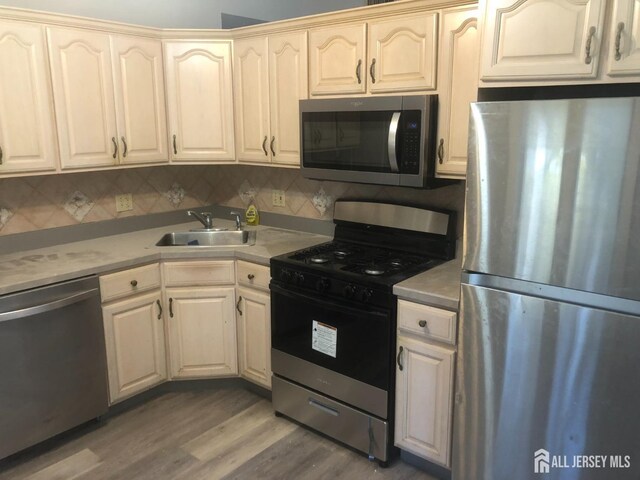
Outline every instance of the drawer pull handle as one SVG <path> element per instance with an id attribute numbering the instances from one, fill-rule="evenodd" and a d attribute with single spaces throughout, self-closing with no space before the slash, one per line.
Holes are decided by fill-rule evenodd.
<path id="1" fill-rule="evenodd" d="M 243 313 L 242 310 L 240 308 L 240 304 L 242 301 L 242 296 L 239 296 L 238 300 L 236 304 L 236 309 L 242 317 Z"/>
<path id="2" fill-rule="evenodd" d="M 123 136 L 122 135 L 121 139 L 124 148 L 123 153 L 123 158 L 126 158 L 128 150 L 128 148 L 125 137 Z"/>
<path id="3" fill-rule="evenodd" d="M 585 64 L 589 65 L 592 61 L 591 50 L 592 42 L 596 32 L 596 29 L 593 25 L 589 30 L 585 48 Z"/>
<path id="4" fill-rule="evenodd" d="M 361 74 L 362 61 L 363 60 L 359 59 L 356 67 L 356 71 L 357 83 L 360 84 L 362 83 Z"/>
<path id="5" fill-rule="evenodd" d="M 397 357 L 397 363 L 400 371 L 403 371 L 402 356 L 404 351 L 402 345 L 401 347 L 400 345 L 399 350 Z"/>
<path id="6" fill-rule="evenodd" d="M 322 404 L 311 398 L 309 398 L 308 402 L 310 406 L 312 406 L 330 415 L 335 416 L 339 416 L 339 411 Z"/>
<path id="7" fill-rule="evenodd" d="M 444 139 L 440 139 L 439 145 L 437 151 L 438 160 L 440 164 L 443 164 L 444 158 Z"/>
<path id="8" fill-rule="evenodd" d="M 427 321 L 425 320 L 421 320 L 418 322 L 419 326 L 423 328 L 427 326 Z"/>
<path id="9" fill-rule="evenodd" d="M 169 301 L 169 309 L 170 317 L 172 318 L 174 317 L 173 306 L 173 298 L 170 298 Z"/>
<path id="10" fill-rule="evenodd" d="M 374 85 L 376 82 L 376 71 L 375 73 L 376 65 L 376 60 L 377 59 L 373 58 L 370 67 L 370 74 L 372 82 Z"/>
<path id="11" fill-rule="evenodd" d="M 255 275 L 253 274 L 248 274 L 247 277 L 249 280 L 253 280 L 255 277 Z"/>
<path id="12" fill-rule="evenodd" d="M 116 141 L 115 137 L 112 137 L 112 141 L 114 146 L 114 152 L 112 156 L 112 158 L 116 159 L 118 152 L 118 145 Z"/>
<path id="13" fill-rule="evenodd" d="M 625 26 L 623 22 L 620 22 L 617 27 L 616 31 L 615 46 L 615 60 L 618 61 L 621 59 L 621 39 L 623 31 Z"/>
<path id="14" fill-rule="evenodd" d="M 137 279 L 136 281 L 135 279 L 130 282 L 130 283 L 132 287 L 137 287 L 138 284 Z"/>
<path id="15" fill-rule="evenodd" d="M 268 156 L 268 153 L 266 149 L 266 143 L 268 139 L 269 138 L 265 135 L 264 139 L 262 143 L 262 148 L 264 152 L 265 156 Z"/>
<path id="16" fill-rule="evenodd" d="M 173 138 L 173 147 L 174 155 L 177 155 L 177 145 L 176 136 L 174 133 Z"/>
<path id="17" fill-rule="evenodd" d="M 272 156 L 276 156 L 276 153 L 274 148 L 275 136 L 272 136 L 272 138 L 270 144 L 270 148 L 272 155 Z"/>
<path id="18" fill-rule="evenodd" d="M 158 308 L 159 312 L 157 318 L 159 321 L 162 317 L 162 315 L 163 311 L 161 303 L 159 299 L 156 301 Z"/>

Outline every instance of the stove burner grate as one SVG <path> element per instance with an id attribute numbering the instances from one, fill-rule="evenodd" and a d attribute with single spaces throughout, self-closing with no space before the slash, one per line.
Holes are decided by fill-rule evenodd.
<path id="1" fill-rule="evenodd" d="M 329 262 L 329 260 L 327 257 L 321 256 L 314 256 L 309 259 L 309 260 L 311 263 L 321 265 L 321 264 L 325 264 Z"/>
<path id="2" fill-rule="evenodd" d="M 376 266 L 372 266 L 368 267 L 365 267 L 363 271 L 365 274 L 373 276 L 378 276 L 382 275 L 386 272 L 384 268 Z"/>

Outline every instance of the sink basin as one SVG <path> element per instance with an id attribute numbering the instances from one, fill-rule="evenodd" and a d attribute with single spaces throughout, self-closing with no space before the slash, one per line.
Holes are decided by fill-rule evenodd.
<path id="1" fill-rule="evenodd" d="M 224 246 L 255 245 L 256 231 L 238 230 L 240 231 L 201 231 L 173 232 L 165 234 L 156 244 L 156 246 L 205 247 Z"/>

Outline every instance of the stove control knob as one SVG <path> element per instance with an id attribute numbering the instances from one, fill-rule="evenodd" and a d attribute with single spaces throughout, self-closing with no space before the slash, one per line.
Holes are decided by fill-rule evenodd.
<path id="1" fill-rule="evenodd" d="M 327 278 L 320 278 L 316 283 L 316 290 L 321 293 L 325 292 L 329 289 L 330 285 L 330 280 Z"/>
<path id="2" fill-rule="evenodd" d="M 293 283 L 296 285 L 302 285 L 304 282 L 304 276 L 302 273 L 296 272 L 295 272 L 293 276 Z"/>
<path id="3" fill-rule="evenodd" d="M 351 284 L 344 286 L 343 293 L 344 297 L 348 299 L 352 299 L 355 295 L 357 290 L 355 285 Z"/>
<path id="4" fill-rule="evenodd" d="M 373 295 L 373 291 L 370 289 L 366 289 L 362 291 L 361 298 L 363 303 L 368 303 L 371 298 Z"/>
<path id="5" fill-rule="evenodd" d="M 281 270 L 280 274 L 280 278 L 284 283 L 288 283 L 292 280 L 292 276 L 290 271 L 286 270 Z"/>

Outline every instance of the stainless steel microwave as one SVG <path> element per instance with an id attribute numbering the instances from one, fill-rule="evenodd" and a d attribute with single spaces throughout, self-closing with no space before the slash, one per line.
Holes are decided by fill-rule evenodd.
<path id="1" fill-rule="evenodd" d="M 433 187 L 451 183 L 445 180 L 435 179 L 435 139 L 437 107 L 437 95 L 361 97 L 300 100 L 301 161 L 302 176 L 315 179 L 414 187 Z"/>

